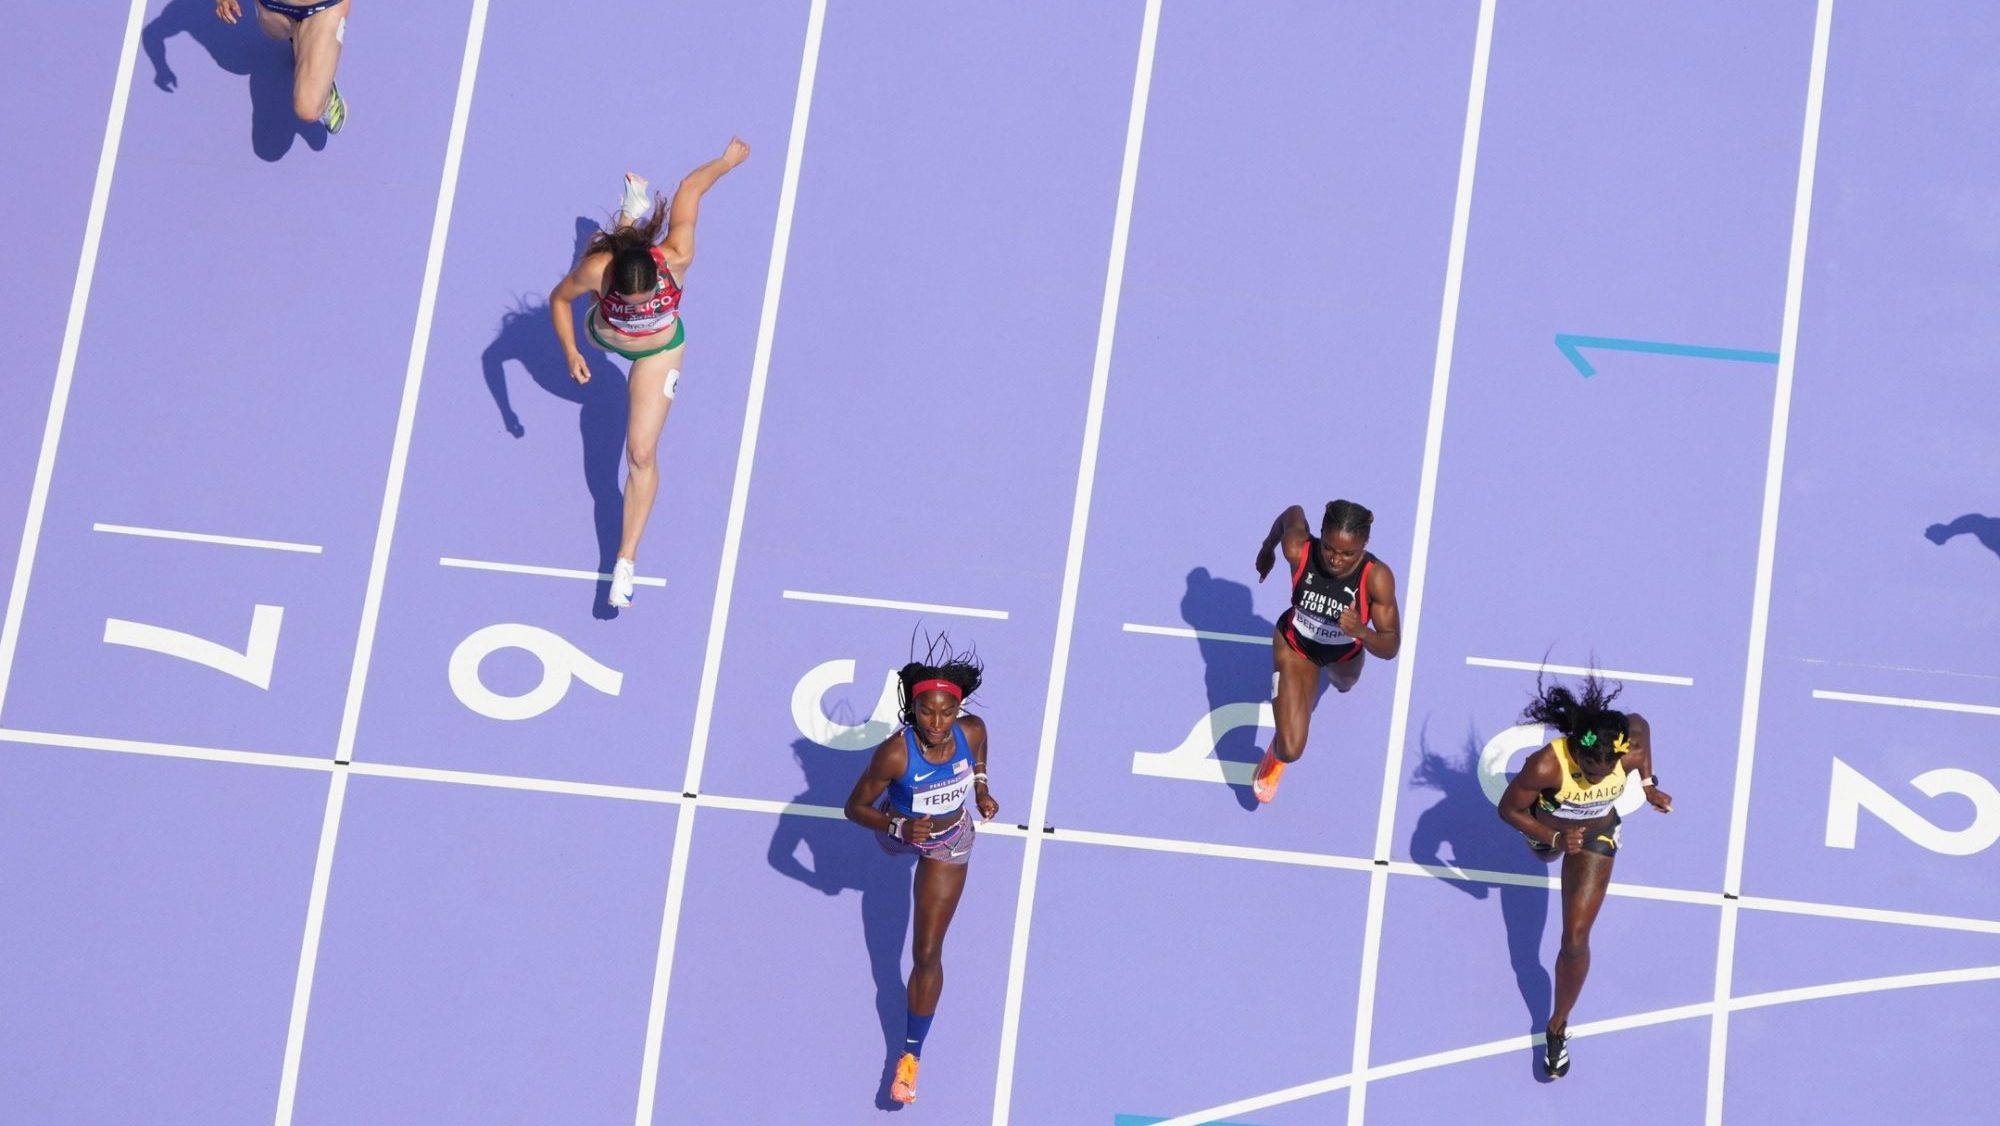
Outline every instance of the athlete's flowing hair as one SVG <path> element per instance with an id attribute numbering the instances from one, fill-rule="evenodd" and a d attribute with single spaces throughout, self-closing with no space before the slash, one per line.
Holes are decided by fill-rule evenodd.
<path id="1" fill-rule="evenodd" d="M 1523 711 L 1521 718 L 1555 727 L 1568 742 L 1573 753 L 1602 761 L 1614 758 L 1613 744 L 1630 733 L 1626 714 L 1609 706 L 1622 690 L 1622 685 L 1609 685 L 1593 671 L 1583 681 L 1580 696 L 1561 684 L 1546 685 L 1538 673 L 1536 694 Z"/>
<path id="2" fill-rule="evenodd" d="M 1328 502 L 1324 511 L 1321 526 L 1322 539 L 1344 531 L 1365 540 L 1369 537 L 1373 516 L 1370 510 L 1354 502 L 1343 499 Z"/>
<path id="3" fill-rule="evenodd" d="M 912 660 L 899 670 L 898 677 L 902 718 L 906 724 L 914 723 L 914 701 L 911 696 L 912 686 L 927 680 L 942 679 L 958 687 L 962 704 L 982 685 L 983 665 L 974 650 L 955 651 L 946 635 L 941 633 L 935 636 L 926 636 L 926 652 L 922 659 Z"/>
<path id="4" fill-rule="evenodd" d="M 612 258 L 607 275 L 614 293 L 630 294 L 651 293 L 658 283 L 658 268 L 652 257 L 652 248 L 658 243 L 667 224 L 669 206 L 663 194 L 654 193 L 654 209 L 644 221 L 612 229 L 601 229 L 589 238 L 584 254 L 610 253 Z"/>

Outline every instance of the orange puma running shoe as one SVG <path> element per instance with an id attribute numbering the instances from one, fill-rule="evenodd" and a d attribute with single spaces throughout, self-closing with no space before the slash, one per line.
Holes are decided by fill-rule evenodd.
<path id="1" fill-rule="evenodd" d="M 1285 768 L 1287 764 L 1277 758 L 1271 751 L 1267 750 L 1253 776 L 1253 794 L 1260 803 L 1268 803 L 1274 798 Z"/>

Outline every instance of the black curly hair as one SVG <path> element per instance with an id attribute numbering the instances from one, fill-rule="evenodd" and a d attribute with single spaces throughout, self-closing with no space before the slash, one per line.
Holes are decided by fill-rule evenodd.
<path id="1" fill-rule="evenodd" d="M 1630 734 L 1627 714 L 1609 707 L 1622 690 L 1622 685 L 1609 685 L 1593 671 L 1584 678 L 1580 696 L 1563 684 L 1546 685 L 1538 673 L 1536 694 L 1523 711 L 1521 718 L 1555 727 L 1567 741 L 1574 754 L 1600 761 L 1615 759 L 1613 744 Z"/>
<path id="2" fill-rule="evenodd" d="M 915 723 L 914 702 L 911 694 L 913 686 L 926 680 L 943 679 L 959 687 L 961 704 L 970 698 L 983 682 L 983 665 L 974 650 L 955 651 L 947 635 L 926 636 L 926 651 L 923 659 L 913 659 L 898 671 L 899 693 L 902 719 L 907 724 Z"/>

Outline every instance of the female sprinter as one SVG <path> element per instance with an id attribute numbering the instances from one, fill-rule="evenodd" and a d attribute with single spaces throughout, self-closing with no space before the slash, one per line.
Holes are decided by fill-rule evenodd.
<path id="1" fill-rule="evenodd" d="M 889 1096 L 901 1104 L 915 1101 L 918 1063 L 943 985 L 942 944 L 966 881 L 976 826 L 965 805 L 971 797 L 982 820 L 990 820 L 1000 807 L 987 790 L 987 730 L 981 718 L 962 712 L 962 704 L 982 683 L 982 669 L 975 657 L 952 655 L 947 644 L 940 663 L 912 662 L 899 671 L 904 727 L 880 744 L 845 804 L 847 818 L 877 833 L 880 846 L 893 854 L 915 854 L 912 968 L 909 977 L 906 1037 Z"/>
<path id="2" fill-rule="evenodd" d="M 1360 676 L 1368 653 L 1385 660 L 1394 659 L 1400 646 L 1399 619 L 1393 572 L 1366 550 L 1373 513 L 1347 500 L 1334 500 L 1325 507 L 1318 539 L 1310 535 L 1303 509 L 1294 504 L 1275 520 L 1255 559 L 1260 583 L 1274 566 L 1276 546 L 1280 544 L 1292 572 L 1292 606 L 1280 618 L 1274 631 L 1273 656 L 1278 682 L 1275 710 L 1276 736 L 1253 775 L 1253 792 L 1260 803 L 1272 801 L 1286 766 L 1298 760 L 1305 748 L 1312 711 L 1320 693 L 1323 670 L 1337 691 L 1347 693 Z"/>
<path id="3" fill-rule="evenodd" d="M 1560 732 L 1554 740 L 1530 755 L 1501 798 L 1498 815 L 1525 836 L 1528 846 L 1546 862 L 1561 856 L 1562 938 L 1556 965 L 1553 1009 L 1546 1028 L 1544 1066 L 1551 1079 L 1563 1077 L 1570 1067 L 1566 1046 L 1568 1020 L 1590 966 L 1589 934 L 1605 895 L 1620 841 L 1620 816 L 1614 807 L 1631 777 L 1641 780 L 1647 801 L 1659 812 L 1671 812 L 1671 797 L 1654 784 L 1649 725 L 1639 714 L 1614 711 L 1609 706 L 1621 689 L 1609 689 L 1593 674 L 1585 680 L 1580 699 L 1565 686 L 1543 687 L 1539 679 L 1537 696 L 1522 713 L 1525 720 L 1547 724 Z"/>
<path id="4" fill-rule="evenodd" d="M 573 300 L 588 295 L 593 301 L 585 326 L 595 345 L 632 361 L 628 379 L 627 473 L 621 541 L 613 568 L 608 601 L 614 608 L 631 605 L 637 550 L 658 490 L 657 445 L 679 381 L 685 332 L 679 315 L 680 283 L 693 259 L 695 229 L 700 199 L 720 177 L 744 162 L 751 149 L 733 137 L 722 155 L 695 168 L 679 184 L 670 204 L 648 197 L 647 181 L 628 172 L 619 218 L 613 229 L 594 234 L 577 266 L 559 282 L 549 297 L 555 333 L 566 355 L 571 376 L 579 383 L 588 383 L 591 373 L 577 345 Z"/>
<path id="5" fill-rule="evenodd" d="M 331 134 L 340 132 L 347 118 L 347 105 L 333 81 L 342 48 L 347 15 L 352 0 L 307 0 L 298 4 L 273 0 L 254 0 L 255 18 L 260 28 L 270 37 L 291 42 L 294 58 L 293 110 L 301 122 L 321 122 Z M 225 23 L 236 24 L 242 13 L 242 0 L 216 0 L 216 13 Z"/>

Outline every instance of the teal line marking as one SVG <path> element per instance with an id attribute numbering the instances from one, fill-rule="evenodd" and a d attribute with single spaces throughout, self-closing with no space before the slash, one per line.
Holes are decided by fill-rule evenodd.
<path id="1" fill-rule="evenodd" d="M 1158 1123 L 1170 1121 L 1166 1118 L 1125 1114 L 1115 1114 L 1114 1126 L 1154 1126 Z M 1203 1124 L 1203 1126 L 1253 1126 L 1253 1124 L 1217 1121 Z"/>
<path id="2" fill-rule="evenodd" d="M 1778 364 L 1779 353 L 1770 352 L 1557 333 L 1555 337 L 1556 346 L 1586 379 L 1598 371 L 1584 358 L 1579 349 L 1586 348 L 1673 355 L 1754 363 Z"/>

